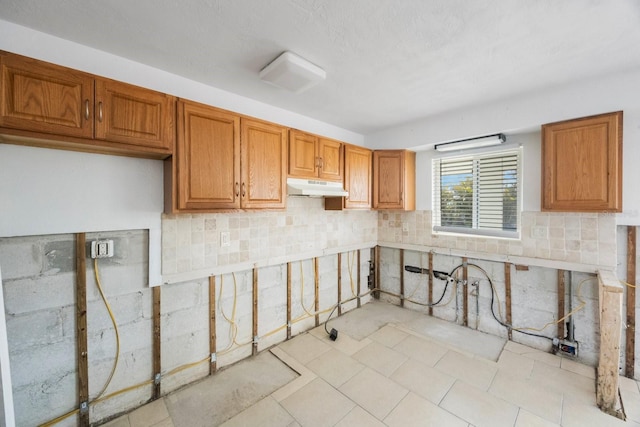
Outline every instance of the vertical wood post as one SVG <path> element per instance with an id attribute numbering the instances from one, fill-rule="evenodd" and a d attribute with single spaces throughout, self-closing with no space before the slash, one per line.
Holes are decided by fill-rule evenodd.
<path id="1" fill-rule="evenodd" d="M 337 253 L 337 268 L 338 272 L 337 283 L 337 302 L 338 306 L 337 308 L 338 316 L 341 316 L 342 312 L 341 304 L 340 304 L 342 297 L 342 258 L 341 253 Z"/>
<path id="2" fill-rule="evenodd" d="M 86 298 L 87 294 L 86 283 L 86 237 L 85 233 L 78 233 L 76 236 L 76 317 L 77 351 L 78 378 L 79 418 L 79 423 L 81 427 L 88 427 L 90 423 L 88 402 L 89 396 L 88 373 L 88 350 L 87 327 L 87 302 Z"/>
<path id="3" fill-rule="evenodd" d="M 374 262 L 374 287 L 378 289 L 380 288 L 380 250 L 381 252 L 380 246 L 376 246 L 374 250 L 374 257 L 375 255 Z M 373 294 L 375 299 L 380 299 L 380 292 L 376 290 Z"/>
<path id="4" fill-rule="evenodd" d="M 565 316 L 565 294 L 566 290 L 565 275 L 565 270 L 557 270 L 557 291 L 558 295 L 557 318 L 560 319 Z M 566 337 L 565 331 L 565 327 L 564 322 L 558 322 L 557 325 L 557 338 L 562 340 Z"/>
<path id="5" fill-rule="evenodd" d="M 291 326 L 292 317 L 291 319 L 292 305 L 292 286 L 291 263 L 287 261 L 287 296 L 286 294 L 287 302 L 287 340 L 291 339 Z"/>
<path id="6" fill-rule="evenodd" d="M 211 375 L 215 373 L 217 369 L 216 340 L 216 288 L 215 290 L 216 283 L 215 276 L 210 276 L 209 279 L 209 343 L 211 359 L 210 360 L 210 367 L 209 374 Z"/>
<path id="7" fill-rule="evenodd" d="M 625 377 L 634 378 L 635 350 L 635 329 L 636 319 L 635 315 L 636 301 L 636 289 L 633 287 L 627 287 L 626 292 L 626 322 L 627 326 L 626 330 L 625 351 Z M 637 230 L 636 226 L 627 226 L 627 272 L 626 279 L 627 283 L 635 286 L 636 282 L 636 244 Z"/>
<path id="8" fill-rule="evenodd" d="M 462 258 L 463 268 L 463 326 L 468 326 L 468 269 L 468 265 L 467 267 L 468 259 L 465 257 Z"/>
<path id="9" fill-rule="evenodd" d="M 253 272 L 253 293 L 252 291 L 253 299 L 253 317 L 252 338 L 253 336 L 252 345 L 252 355 L 254 356 L 258 354 L 258 269 L 254 267 Z"/>
<path id="10" fill-rule="evenodd" d="M 361 300 L 360 296 L 361 292 L 361 249 L 358 249 L 357 254 L 357 308 L 361 308 Z"/>
<path id="11" fill-rule="evenodd" d="M 429 271 L 428 280 L 428 303 L 431 304 L 433 303 L 433 278 L 434 280 L 433 273 L 433 252 L 428 252 L 428 267 Z M 433 308 L 430 304 L 429 309 L 429 315 L 432 316 L 433 314 Z"/>
<path id="12" fill-rule="evenodd" d="M 400 307 L 404 307 L 404 299 L 405 295 L 404 288 L 405 283 L 404 282 L 404 249 L 400 249 L 400 263 L 399 261 L 400 267 L 400 296 L 401 294 L 400 303 Z"/>
<path id="13" fill-rule="evenodd" d="M 511 330 L 512 322 L 512 314 L 511 291 L 511 264 L 507 262 L 504 263 L 505 287 L 505 294 L 506 316 L 506 322 L 509 326 L 508 331 L 508 339 L 511 340 L 512 338 L 512 328 Z"/>
<path id="14" fill-rule="evenodd" d="M 598 275 L 599 287 L 600 345 L 600 352 L 597 372 L 596 393 L 597 404 L 601 410 L 611 415 L 623 418 L 618 397 L 621 334 L 621 313 L 623 293 L 622 286 L 613 272 L 607 271 L 599 271 Z"/>
<path id="15" fill-rule="evenodd" d="M 314 259 L 314 274 L 315 302 L 314 306 L 315 316 L 315 324 L 316 328 L 320 324 L 319 317 L 319 289 L 319 268 L 318 259 L 316 256 Z"/>
<path id="16" fill-rule="evenodd" d="M 154 400 L 160 398 L 161 394 L 161 286 L 157 286 L 152 288 L 153 308 L 152 306 L 153 315 L 153 365 L 154 379 L 153 398 Z"/>

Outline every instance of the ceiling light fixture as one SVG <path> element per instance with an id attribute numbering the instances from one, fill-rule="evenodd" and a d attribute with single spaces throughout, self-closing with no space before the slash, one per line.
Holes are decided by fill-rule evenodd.
<path id="1" fill-rule="evenodd" d="M 491 146 L 498 145 L 506 142 L 506 138 L 504 134 L 494 134 L 496 135 L 482 136 L 484 137 L 473 138 L 450 142 L 435 145 L 435 150 L 442 152 L 461 150 Z"/>
<path id="2" fill-rule="evenodd" d="M 279 87 L 298 93 L 310 88 L 326 78 L 326 71 L 292 52 L 286 51 L 279 56 L 261 70 L 259 76 L 264 81 Z"/>

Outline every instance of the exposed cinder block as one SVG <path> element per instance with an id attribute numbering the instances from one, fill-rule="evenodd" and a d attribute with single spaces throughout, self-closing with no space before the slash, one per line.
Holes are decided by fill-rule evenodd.
<path id="1" fill-rule="evenodd" d="M 186 309 L 208 302 L 208 281 L 198 281 L 196 282 L 188 282 L 177 284 L 163 286 L 161 290 L 161 310 L 163 314 Z M 216 290 L 220 287 L 217 283 Z"/>
<path id="2" fill-rule="evenodd" d="M 152 367 L 152 355 L 149 347 L 142 350 L 137 350 L 133 352 L 121 351 L 116 370 L 112 379 L 104 393 L 108 394 L 134 385 L 143 383 L 153 378 Z M 89 369 L 90 385 L 89 394 L 92 399 L 96 397 L 103 389 L 113 368 L 115 362 L 115 358 L 107 358 L 109 359 L 91 360 Z"/>
<path id="3" fill-rule="evenodd" d="M 135 292 L 130 294 L 107 297 L 107 300 L 112 310 L 115 319 L 118 325 L 123 325 L 143 319 L 143 306 L 144 302 L 142 292 Z M 112 321 L 103 299 L 91 301 L 87 303 L 87 318 L 88 330 L 98 333 L 106 329 L 112 328 Z"/>
<path id="4" fill-rule="evenodd" d="M 40 384 L 45 382 L 53 377 L 65 375 L 67 373 L 76 371 L 76 362 L 75 360 L 76 348 L 74 341 L 66 340 L 44 346 L 36 347 L 21 351 L 12 351 L 10 343 L 10 359 L 13 387 L 18 387 L 30 384 Z"/>
<path id="5" fill-rule="evenodd" d="M 109 264 L 104 264 L 101 258 L 99 265 L 100 280 L 104 291 L 108 298 L 118 295 L 125 295 L 137 291 L 148 289 L 148 266 L 141 264 L 125 265 Z M 93 267 L 93 263 L 87 263 L 87 301 L 97 300 L 101 298 L 95 280 Z"/>
<path id="6" fill-rule="evenodd" d="M 35 276 L 27 278 L 11 280 L 4 280 L 4 269 L 3 272 L 3 282 L 4 288 L 5 310 L 8 315 L 13 314 L 21 314 L 29 312 L 47 309 L 55 309 L 66 305 L 75 304 L 75 274 L 70 273 L 47 276 Z"/>
<path id="7" fill-rule="evenodd" d="M 42 244 L 39 239 L 33 237 L 31 238 L 0 238 L 0 264 L 2 268 L 2 277 L 4 281 L 21 278 L 35 277 L 41 274 L 43 263 L 43 257 Z"/>
<path id="8" fill-rule="evenodd" d="M 10 349 L 13 353 L 36 347 L 41 348 L 50 344 L 60 342 L 65 339 L 63 331 L 63 321 L 61 310 L 43 310 L 35 312 L 6 317 L 8 340 L 12 343 Z"/>
<path id="9" fill-rule="evenodd" d="M 162 341 L 163 366 L 163 370 L 168 371 L 177 367 L 204 359 L 209 355 L 209 347 L 208 330 L 200 330 L 196 331 L 190 331 L 181 335 L 174 336 Z"/>
<path id="10" fill-rule="evenodd" d="M 150 319 L 139 319 L 137 321 L 118 326 L 121 353 L 148 348 L 152 347 L 152 323 Z M 90 330 L 88 338 L 88 348 L 90 362 L 113 358 L 115 354 L 116 344 L 115 332 L 113 328 L 110 328 L 99 331 Z"/>
<path id="11" fill-rule="evenodd" d="M 162 315 L 161 324 L 162 337 L 173 337 L 181 335 L 188 331 L 189 332 L 193 332 L 201 330 L 208 329 L 209 310 L 208 305 L 199 305 L 187 310 L 182 310 Z"/>
<path id="12" fill-rule="evenodd" d="M 75 372 L 69 371 L 52 373 L 41 382 L 20 386 L 13 384 L 14 410 L 16 418 L 16 426 L 30 426 L 43 424 L 55 418 L 76 407 L 77 403 L 77 377 Z M 71 416 L 72 425 L 76 424 L 76 419 Z"/>
<path id="13" fill-rule="evenodd" d="M 44 251 L 44 255 L 43 259 L 44 263 L 42 271 L 44 275 L 50 275 L 60 273 L 75 272 L 76 267 L 75 241 L 70 239 L 71 240 L 45 242 L 43 250 Z"/>

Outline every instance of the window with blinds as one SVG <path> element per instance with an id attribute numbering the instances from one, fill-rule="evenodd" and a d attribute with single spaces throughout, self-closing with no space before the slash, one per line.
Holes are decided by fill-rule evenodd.
<path id="1" fill-rule="evenodd" d="M 505 237 L 518 237 L 520 209 L 520 149 L 462 157 L 433 159 L 433 217 L 434 231 L 439 231 Z"/>

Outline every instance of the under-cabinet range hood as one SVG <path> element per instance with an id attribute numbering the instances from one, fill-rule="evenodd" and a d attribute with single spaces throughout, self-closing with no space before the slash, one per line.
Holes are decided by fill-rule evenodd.
<path id="1" fill-rule="evenodd" d="M 344 190 L 342 183 L 338 182 L 315 180 L 300 179 L 294 178 L 287 178 L 287 194 L 291 196 L 323 197 L 339 197 L 348 196 L 348 192 Z"/>

